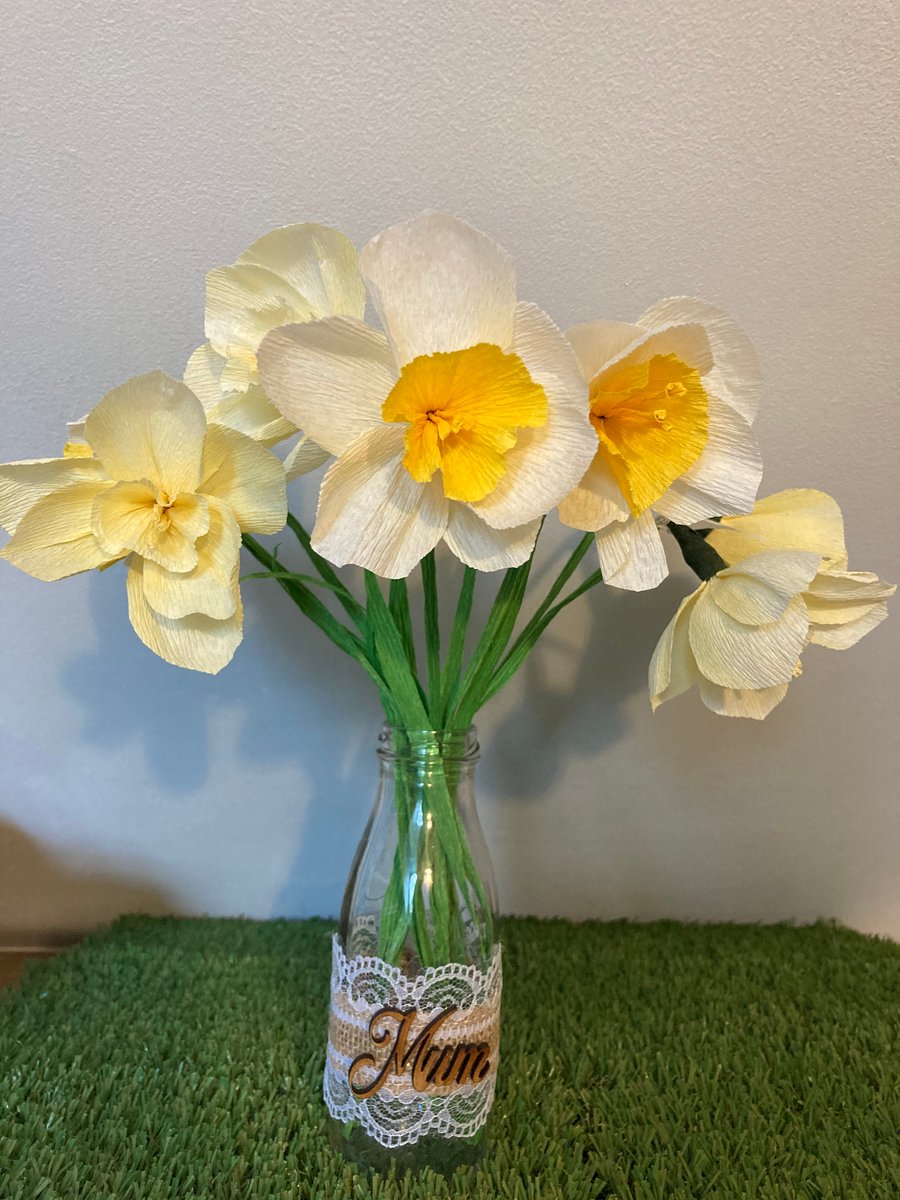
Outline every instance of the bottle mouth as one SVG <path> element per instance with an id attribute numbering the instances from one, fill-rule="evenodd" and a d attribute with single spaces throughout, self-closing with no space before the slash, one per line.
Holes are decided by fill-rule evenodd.
<path id="1" fill-rule="evenodd" d="M 436 760 L 447 762 L 476 762 L 481 754 L 475 725 L 462 729 L 410 729 L 387 722 L 383 725 L 378 741 L 378 756 L 384 760 L 403 760 L 421 762 Z"/>

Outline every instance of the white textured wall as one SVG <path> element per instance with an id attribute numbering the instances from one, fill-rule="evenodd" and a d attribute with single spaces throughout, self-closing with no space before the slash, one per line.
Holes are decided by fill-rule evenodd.
<path id="1" fill-rule="evenodd" d="M 897 499 L 897 30 L 887 0 L 653 3 L 582 0 L 426 3 L 344 0 L 335 3 L 60 0 L 3 6 L 0 402 L 3 459 L 57 453 L 63 426 L 127 376 L 159 365 L 177 373 L 202 335 L 203 276 L 272 226 L 309 218 L 335 224 L 359 241 L 428 205 L 457 212 L 504 243 L 520 262 L 520 290 L 566 325 L 600 315 L 628 319 L 663 294 L 698 293 L 728 309 L 756 339 L 769 383 L 759 429 L 767 464 L 764 492 L 788 485 L 825 485 L 845 506 L 853 565 L 898 578 Z M 130 633 L 119 572 L 48 586 L 4 568 L 0 574 L 0 929 L 6 942 L 58 938 L 127 910 L 303 915 L 334 912 L 372 792 L 377 705 L 355 674 L 268 584 L 247 585 L 247 638 L 233 666 L 216 680 L 182 673 L 152 658 Z M 900 937 L 897 655 L 900 613 L 847 656 L 810 651 L 803 677 L 765 725 L 715 719 L 691 695 L 650 716 L 645 671 L 656 638 L 690 583 L 682 568 L 652 595 L 596 594 L 580 605 L 483 721 L 482 808 L 507 910 L 581 915 L 757 920 L 827 916 Z"/>

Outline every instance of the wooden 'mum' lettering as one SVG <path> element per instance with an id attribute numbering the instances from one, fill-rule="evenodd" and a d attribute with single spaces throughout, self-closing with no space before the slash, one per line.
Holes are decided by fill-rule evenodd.
<path id="1" fill-rule="evenodd" d="M 489 1043 L 449 1043 L 440 1047 L 434 1044 L 435 1036 L 441 1028 L 458 1010 L 453 1006 L 439 1013 L 411 1040 L 411 1033 L 417 1014 L 415 1009 L 405 1010 L 389 1007 L 378 1010 L 369 1021 L 369 1033 L 372 1043 L 379 1048 L 389 1043 L 388 1054 L 377 1074 L 368 1083 L 355 1081 L 361 1070 L 378 1066 L 374 1053 L 361 1053 L 352 1062 L 348 1072 L 349 1081 L 353 1094 L 361 1099 L 374 1095 L 382 1088 L 391 1074 L 400 1075 L 409 1074 L 414 1089 L 422 1093 L 430 1087 L 462 1086 L 481 1082 L 491 1069 Z"/>

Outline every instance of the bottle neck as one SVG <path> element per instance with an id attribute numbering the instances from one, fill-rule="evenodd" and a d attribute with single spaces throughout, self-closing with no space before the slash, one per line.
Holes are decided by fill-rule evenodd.
<path id="1" fill-rule="evenodd" d="M 408 769 L 417 774 L 426 774 L 437 767 L 455 778 L 461 778 L 472 773 L 481 753 L 474 725 L 464 729 L 419 730 L 386 723 L 379 736 L 377 753 L 382 765 Z"/>
<path id="2" fill-rule="evenodd" d="M 389 724 L 380 733 L 378 748 L 380 775 L 376 802 L 354 862 L 342 910 L 340 933 L 347 954 L 371 954 L 409 970 L 450 962 L 477 963 L 485 970 L 493 952 L 496 893 L 490 861 L 476 810 L 474 776 L 479 750 L 475 730 L 413 730 Z"/>

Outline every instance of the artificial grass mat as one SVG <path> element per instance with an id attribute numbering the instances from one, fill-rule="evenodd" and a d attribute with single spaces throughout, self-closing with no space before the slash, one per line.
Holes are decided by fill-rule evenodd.
<path id="1" fill-rule="evenodd" d="M 330 923 L 321 920 L 266 923 L 128 917 L 51 962 L 30 964 L 20 990 L 0 996 L 0 1196 L 5 1200 L 157 1200 L 176 1198 L 414 1200 L 556 1200 L 688 1200 L 696 1197 L 870 1200 L 900 1195 L 900 1062 L 898 1039 L 900 947 L 836 927 L 644 925 L 506 919 L 502 925 L 505 979 L 500 1083 L 486 1161 L 445 1178 L 429 1172 L 382 1176 L 361 1174 L 332 1151 L 322 1132 L 321 1080 L 330 965 Z"/>

